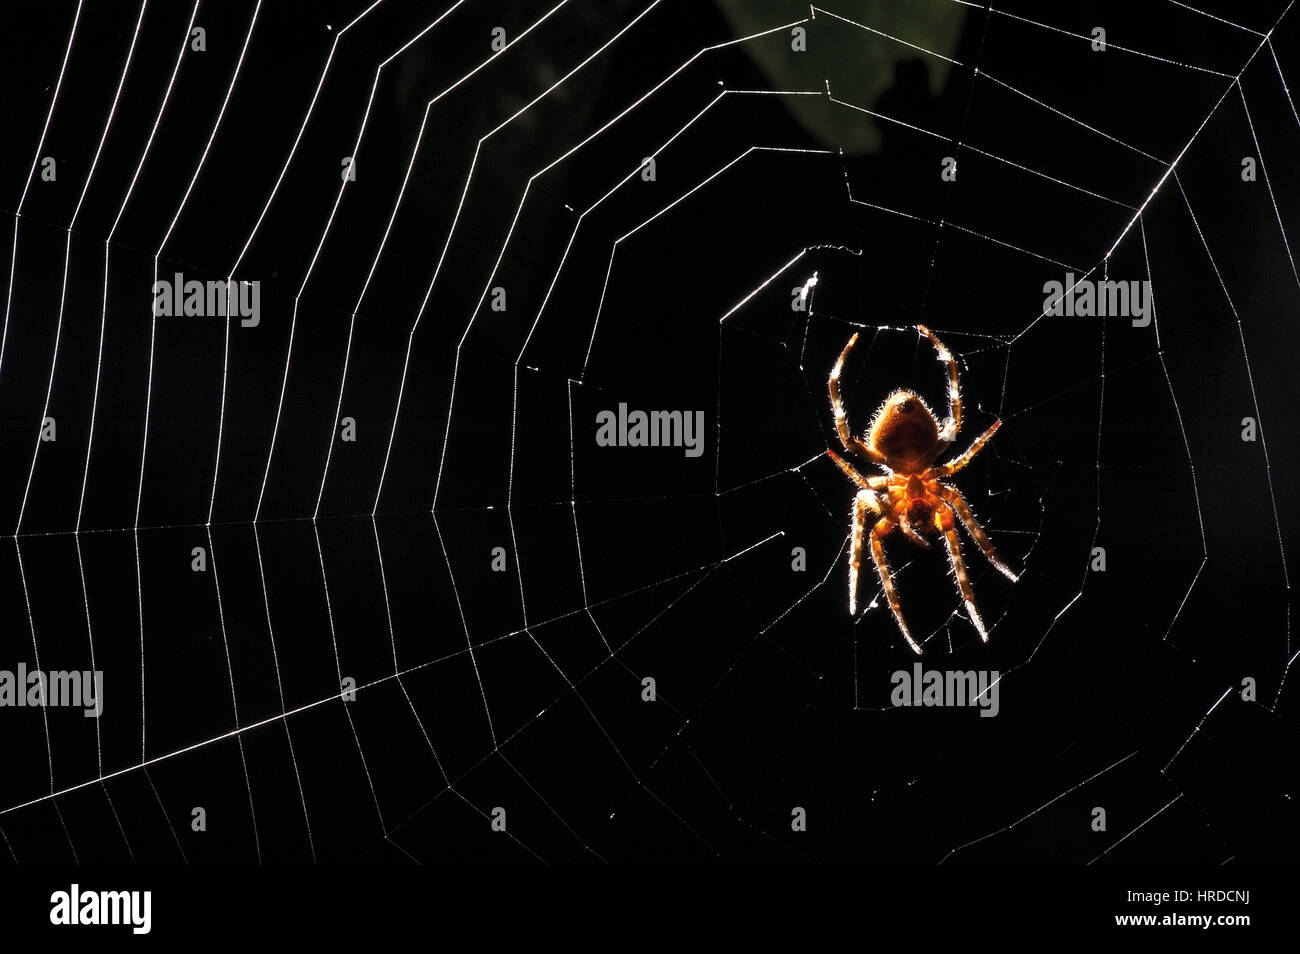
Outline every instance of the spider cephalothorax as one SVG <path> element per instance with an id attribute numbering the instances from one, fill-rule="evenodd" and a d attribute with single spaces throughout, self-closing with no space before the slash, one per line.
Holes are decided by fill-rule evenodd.
<path id="1" fill-rule="evenodd" d="M 1014 582 L 1018 576 L 998 557 L 989 538 L 976 521 L 959 490 L 940 480 L 964 468 L 999 428 L 997 421 L 963 453 L 945 464 L 934 463 L 952 442 L 961 427 L 961 399 L 956 361 L 929 328 L 918 326 L 916 330 L 933 344 L 949 375 L 948 416 L 941 424 L 923 400 L 911 390 L 897 390 L 887 398 L 875 414 L 864 439 L 852 435 L 839 394 L 839 378 L 845 362 L 859 335 L 852 334 L 830 374 L 828 385 L 837 433 L 846 451 L 857 454 L 888 471 L 887 475 L 864 477 L 851 464 L 828 449 L 831 459 L 860 487 L 853 506 L 849 588 L 850 614 L 856 614 L 858 578 L 867 513 L 878 517 L 870 533 L 871 554 L 892 613 L 905 639 L 918 654 L 922 651 L 906 625 L 881 542 L 895 527 L 919 545 L 928 546 L 927 536 L 938 533 L 943 538 L 954 574 L 972 622 L 984 642 L 989 638 L 978 611 L 961 552 L 954 517 L 963 524 L 990 563 Z"/>

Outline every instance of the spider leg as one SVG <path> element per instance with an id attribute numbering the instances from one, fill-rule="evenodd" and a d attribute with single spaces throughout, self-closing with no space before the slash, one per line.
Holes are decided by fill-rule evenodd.
<path id="1" fill-rule="evenodd" d="M 868 513 L 880 514 L 881 510 L 880 504 L 876 496 L 871 490 L 863 489 L 856 495 L 852 519 L 849 579 L 849 607 L 851 615 L 856 615 L 857 607 L 856 603 L 865 521 Z"/>
<path id="2" fill-rule="evenodd" d="M 839 391 L 839 378 L 848 355 L 858 339 L 858 333 L 853 333 L 831 371 L 828 381 L 828 387 L 837 433 L 842 444 L 847 451 L 859 453 L 875 463 L 882 464 L 886 461 L 884 455 L 874 450 L 862 440 L 853 436 L 849 428 Z"/>
<path id="3" fill-rule="evenodd" d="M 956 458 L 942 465 L 934 466 L 933 475 L 939 477 L 948 476 L 964 468 L 976 455 L 1001 427 L 1001 421 L 995 421 L 993 425 L 976 439 L 968 449 Z"/>
<path id="4" fill-rule="evenodd" d="M 976 520 L 960 491 L 953 487 L 939 484 L 938 495 L 951 506 L 990 564 L 1014 583 L 1019 577 L 998 555 L 989 537 Z"/>
<path id="5" fill-rule="evenodd" d="M 965 602 L 969 617 L 983 641 L 987 643 L 989 638 L 983 622 L 975 603 L 974 592 L 967 573 L 961 552 L 959 539 L 955 527 L 951 510 L 945 507 L 936 510 L 935 523 L 944 534 L 947 550 L 960 592 Z"/>
<path id="6" fill-rule="evenodd" d="M 828 449 L 827 454 L 846 475 L 863 489 L 874 490 L 884 489 L 889 484 L 889 478 L 885 476 L 876 476 L 866 477 L 858 473 L 855 468 L 832 450 Z"/>
<path id="7" fill-rule="evenodd" d="M 957 363 L 952 355 L 935 335 L 925 325 L 918 325 L 917 329 L 919 333 L 929 339 L 937 351 L 939 360 L 946 364 L 949 379 L 948 398 L 948 421 L 940 432 L 940 439 L 946 442 L 954 440 L 961 426 L 962 407 Z"/>
<path id="8" fill-rule="evenodd" d="M 891 573 L 883 551 L 882 538 L 887 535 L 894 525 L 889 517 L 883 517 L 875 525 L 871 533 L 871 552 L 883 589 L 893 615 L 902 634 L 910 646 L 919 656 L 922 652 L 921 647 L 912 636 L 903 617 L 899 600 L 891 577 Z"/>

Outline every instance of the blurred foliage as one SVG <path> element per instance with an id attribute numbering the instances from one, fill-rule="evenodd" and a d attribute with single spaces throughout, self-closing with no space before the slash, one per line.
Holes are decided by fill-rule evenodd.
<path id="1" fill-rule="evenodd" d="M 824 15 L 808 24 L 808 53 L 796 54 L 773 44 L 748 44 L 744 46 L 776 90 L 820 90 L 829 78 L 835 98 L 863 106 L 872 106 L 894 82 L 897 69 L 903 62 L 921 60 L 927 68 L 931 95 L 938 95 L 946 83 L 952 65 L 904 45 Z M 956 50 L 967 9 L 946 0 L 828 0 L 825 10 L 948 57 Z M 847 123 L 822 107 L 824 103 L 804 97 L 785 97 L 785 104 L 797 121 L 820 142 L 851 155 L 877 152 L 882 143 L 876 122 Z M 811 15 L 808 0 L 714 0 L 738 37 L 770 29 L 773 24 L 801 20 Z"/>

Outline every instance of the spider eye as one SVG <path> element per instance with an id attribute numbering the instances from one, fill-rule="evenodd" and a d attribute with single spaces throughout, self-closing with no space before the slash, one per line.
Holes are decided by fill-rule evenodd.
<path id="1" fill-rule="evenodd" d="M 915 409 L 917 403 L 912 399 L 909 398 L 902 401 L 898 404 L 898 410 L 903 413 L 908 414 L 912 413 Z"/>

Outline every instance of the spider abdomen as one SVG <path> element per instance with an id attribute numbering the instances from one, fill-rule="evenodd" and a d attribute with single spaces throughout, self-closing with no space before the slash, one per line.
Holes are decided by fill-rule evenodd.
<path id="1" fill-rule="evenodd" d="M 933 414 L 921 399 L 911 391 L 898 391 L 888 397 L 873 421 L 866 441 L 888 459 L 892 468 L 906 472 L 922 470 L 934 460 L 941 448 L 938 424 Z"/>

